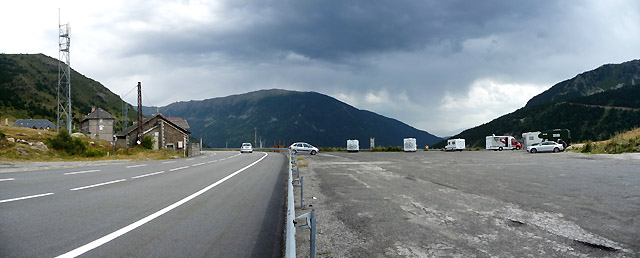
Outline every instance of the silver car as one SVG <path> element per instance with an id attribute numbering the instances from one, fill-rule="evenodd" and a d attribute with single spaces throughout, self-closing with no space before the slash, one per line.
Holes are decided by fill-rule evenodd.
<path id="1" fill-rule="evenodd" d="M 546 142 L 537 143 L 527 147 L 527 151 L 530 153 L 545 152 L 552 152 L 556 153 L 564 150 L 564 148 L 562 144 L 557 143 L 553 141 L 544 141 Z"/>
<path id="2" fill-rule="evenodd" d="M 252 153 L 253 151 L 253 149 L 251 143 L 243 143 L 240 150 L 241 153 L 246 153 L 244 152 Z"/>
<path id="3" fill-rule="evenodd" d="M 307 153 L 314 155 L 318 153 L 319 151 L 319 149 L 307 143 L 303 142 L 299 142 L 292 144 L 289 148 L 296 153 L 300 152 Z"/>

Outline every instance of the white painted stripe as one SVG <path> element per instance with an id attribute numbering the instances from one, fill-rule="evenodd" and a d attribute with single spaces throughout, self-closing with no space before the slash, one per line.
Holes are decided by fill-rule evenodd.
<path id="1" fill-rule="evenodd" d="M 219 161 L 217 160 L 213 160 L 211 161 L 206 162 L 208 163 L 213 163 Z"/>
<path id="2" fill-rule="evenodd" d="M 128 166 L 125 168 L 133 168 L 147 166 L 147 164 L 138 164 L 140 165 L 134 165 Z"/>
<path id="3" fill-rule="evenodd" d="M 188 166 L 182 166 L 184 167 L 173 168 L 175 169 L 171 169 L 168 171 L 174 171 L 184 169 L 190 167 Z"/>
<path id="4" fill-rule="evenodd" d="M 139 227 L 168 212 L 193 199 L 231 178 L 251 167 L 264 159 L 268 154 L 264 152 L 264 156 L 252 163 L 227 176 L 216 182 L 191 195 L 146 217 L 118 230 L 100 238 L 57 257 L 76 257 L 85 253 L 106 243 Z"/>
<path id="5" fill-rule="evenodd" d="M 102 170 L 86 170 L 88 171 L 84 171 L 72 172 L 64 173 L 64 175 L 71 175 L 78 174 L 89 173 L 98 172 Z"/>
<path id="6" fill-rule="evenodd" d="M 111 184 L 119 182 L 126 181 L 126 179 L 119 179 L 121 180 L 116 180 L 108 182 L 91 185 L 87 186 L 70 189 L 70 191 L 82 190 L 84 189 L 91 188 L 95 187 L 100 186 Z"/>
<path id="7" fill-rule="evenodd" d="M 0 200 L 0 203 L 10 202 L 15 201 L 28 199 L 40 197 L 51 195 L 55 194 L 53 193 L 44 193 L 46 194 L 41 194 L 28 196 L 16 198 L 3 200 Z"/>
<path id="8" fill-rule="evenodd" d="M 0 179 L 0 181 L 12 181 L 16 179 L 14 178 L 3 178 L 5 179 Z"/>
<path id="9" fill-rule="evenodd" d="M 133 179 L 141 178 L 143 177 L 155 175 L 160 174 L 166 172 L 164 171 L 158 171 L 160 172 L 156 172 L 142 175 L 131 177 Z"/>
<path id="10" fill-rule="evenodd" d="M 164 164 L 174 163 L 177 161 L 167 161 L 165 162 L 161 162 Z"/>
<path id="11" fill-rule="evenodd" d="M 199 163 L 191 165 L 193 167 L 194 167 L 206 164 L 207 163 L 202 162 L 204 163 Z"/>
<path id="12" fill-rule="evenodd" d="M 191 161 L 195 159 L 196 158 L 188 158 L 187 161 Z"/>

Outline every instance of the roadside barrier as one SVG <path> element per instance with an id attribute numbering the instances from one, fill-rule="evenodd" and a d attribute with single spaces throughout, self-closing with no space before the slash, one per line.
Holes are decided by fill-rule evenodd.
<path id="1" fill-rule="evenodd" d="M 310 258 L 315 258 L 316 227 L 315 209 L 313 209 L 309 212 L 303 214 L 298 217 L 295 216 L 295 208 L 293 190 L 293 186 L 300 186 L 300 199 L 301 209 L 304 210 L 303 197 L 303 178 L 299 174 L 299 170 L 297 158 L 295 157 L 295 153 L 289 150 L 288 190 L 287 217 L 286 216 L 287 223 L 285 257 L 288 258 L 296 258 L 296 242 L 295 244 L 296 219 L 306 219 L 306 224 L 304 225 L 297 226 L 297 228 L 310 229 Z M 294 185 L 293 172 L 294 163 L 296 168 L 298 178 L 295 179 L 298 183 Z"/>

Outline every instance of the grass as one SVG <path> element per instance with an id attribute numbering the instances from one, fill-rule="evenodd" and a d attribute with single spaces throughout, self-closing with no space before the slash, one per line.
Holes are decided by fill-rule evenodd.
<path id="1" fill-rule="evenodd" d="M 141 148 L 126 148 L 116 147 L 114 154 L 114 149 L 110 142 L 101 140 L 95 140 L 88 137 L 78 137 L 89 146 L 84 155 L 70 155 L 63 151 L 54 150 L 50 145 L 48 151 L 39 150 L 25 143 L 10 142 L 9 138 L 24 140 L 31 143 L 41 142 L 47 144 L 48 138 L 52 138 L 57 135 L 55 130 L 39 130 L 21 127 L 5 126 L 0 126 L 1 135 L 5 136 L 0 138 L 0 161 L 11 162 L 40 162 L 63 161 L 87 161 L 110 160 L 161 160 L 182 157 L 183 152 L 174 150 L 149 150 Z"/>
<path id="2" fill-rule="evenodd" d="M 594 142 L 588 141 L 583 144 L 582 147 L 574 148 L 574 151 L 583 153 L 596 154 L 612 154 L 629 153 L 640 152 L 640 128 L 635 128 L 635 129 L 625 132 L 618 133 L 616 134 L 608 140 L 604 141 Z"/>

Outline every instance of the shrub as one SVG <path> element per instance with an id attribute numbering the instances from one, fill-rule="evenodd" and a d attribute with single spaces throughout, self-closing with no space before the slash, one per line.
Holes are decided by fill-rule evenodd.
<path id="1" fill-rule="evenodd" d="M 0 140 L 4 139 L 6 135 L 1 131 L 0 132 Z"/>
<path id="2" fill-rule="evenodd" d="M 101 157 L 106 155 L 106 151 L 103 151 L 95 149 L 87 149 L 84 154 L 85 154 L 86 157 Z"/>
<path id="3" fill-rule="evenodd" d="M 154 144 L 154 139 L 152 137 L 148 136 L 144 136 L 141 143 L 141 146 L 146 149 L 152 149 Z"/>
<path id="4" fill-rule="evenodd" d="M 52 138 L 47 138 L 48 144 L 52 148 L 56 150 L 63 151 L 70 155 L 80 155 L 84 154 L 87 149 L 87 144 L 79 138 L 72 138 L 66 130 L 60 130 L 56 136 Z"/>
<path id="5" fill-rule="evenodd" d="M 592 147 L 593 143 L 591 141 L 587 141 L 583 146 L 581 150 L 582 153 L 588 153 L 592 152 Z"/>
<path id="6" fill-rule="evenodd" d="M 402 147 L 398 146 L 389 146 L 385 147 L 376 147 L 370 150 L 373 152 L 401 152 L 405 150 Z"/>

